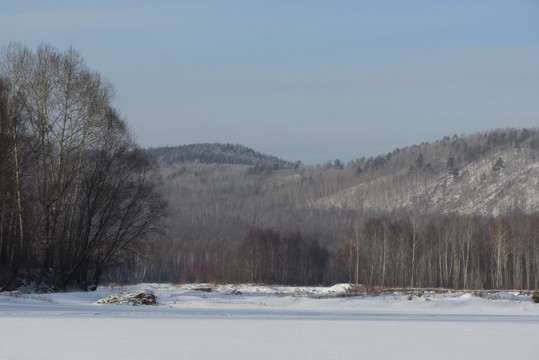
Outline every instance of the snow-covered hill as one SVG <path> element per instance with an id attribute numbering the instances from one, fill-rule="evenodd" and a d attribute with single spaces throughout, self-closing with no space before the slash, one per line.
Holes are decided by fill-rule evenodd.
<path id="1" fill-rule="evenodd" d="M 539 212 L 539 163 L 528 149 L 510 149 L 494 153 L 477 161 L 466 163 L 459 171 L 458 176 L 447 171 L 440 171 L 418 177 L 406 169 L 387 175 L 381 176 L 344 190 L 330 196 L 316 200 L 310 205 L 314 207 L 330 207 L 372 210 L 382 212 L 415 209 L 424 214 L 432 213 L 443 214 L 451 213 L 460 214 L 491 215 L 496 216 L 505 211 L 517 208 L 528 214 Z M 495 167 L 498 159 L 502 159 L 503 166 Z"/>
<path id="2" fill-rule="evenodd" d="M 366 159 L 360 158 L 345 165 L 339 159 L 315 166 L 304 166 L 299 163 L 291 164 L 237 145 L 199 144 L 186 147 L 154 149 L 150 151 L 159 161 L 164 182 L 164 190 L 170 203 L 170 208 L 182 218 L 196 210 L 198 218 L 213 219 L 220 224 L 225 214 L 251 225 L 264 218 L 265 225 L 287 222 L 277 216 L 295 210 L 300 218 L 309 217 L 305 209 L 352 209 L 368 214 L 385 214 L 394 212 L 416 210 L 423 215 L 458 214 L 495 216 L 508 210 L 518 209 L 528 214 L 539 212 L 539 129 L 496 129 L 485 132 L 444 138 L 434 142 L 414 145 Z M 293 224 L 283 224 L 283 228 L 290 228 Z"/>

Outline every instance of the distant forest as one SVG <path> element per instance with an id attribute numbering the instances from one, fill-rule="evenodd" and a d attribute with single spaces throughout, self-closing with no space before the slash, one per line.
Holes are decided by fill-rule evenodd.
<path id="1" fill-rule="evenodd" d="M 270 155 L 262 154 L 242 145 L 224 144 L 195 144 L 176 147 L 170 147 L 152 148 L 146 151 L 152 156 L 159 159 L 164 166 L 172 166 L 175 164 L 189 163 L 210 164 L 222 164 L 253 165 L 258 171 L 269 171 L 290 168 L 293 164 Z"/>
<path id="2" fill-rule="evenodd" d="M 146 257 L 135 259 L 130 268 L 118 268 L 111 278 L 128 281 L 209 282 L 229 283 L 242 282 L 274 284 L 309 285 L 348 282 L 369 286 L 497 289 L 501 288 L 532 289 L 539 286 L 539 217 L 537 212 L 539 135 L 537 129 L 501 129 L 472 135 L 447 137 L 431 144 L 425 143 L 367 159 L 363 158 L 345 164 L 336 160 L 313 166 L 278 161 L 272 166 L 268 159 L 274 159 L 239 146 L 211 144 L 155 150 L 151 150 L 159 162 L 163 179 L 162 191 L 169 202 L 167 238 L 152 242 Z M 227 149 L 238 149 L 242 164 L 236 160 L 225 162 L 211 153 L 220 154 L 223 146 Z M 176 153 L 182 154 L 182 162 L 171 161 Z M 268 166 L 261 172 L 252 171 L 257 166 Z"/>
<path id="3" fill-rule="evenodd" d="M 269 284 L 304 285 L 330 284 L 347 282 L 375 288 L 379 286 L 394 287 L 438 287 L 458 289 L 537 289 L 539 285 L 538 252 L 539 217 L 516 212 L 490 219 L 467 216 L 440 217 L 426 222 L 416 214 L 393 220 L 389 217 L 376 217 L 359 226 L 351 226 L 335 251 L 315 237 L 295 232 L 282 234 L 271 228 L 251 228 L 239 244 L 222 240 L 201 241 L 191 245 L 176 241 L 155 243 L 146 259 L 141 258 L 124 274 L 140 281 L 153 281 L 179 283 L 192 282 L 236 283 L 241 282 Z M 116 273 L 116 277 L 122 278 L 122 273 Z M 155 261 L 146 262 L 154 256 Z"/>

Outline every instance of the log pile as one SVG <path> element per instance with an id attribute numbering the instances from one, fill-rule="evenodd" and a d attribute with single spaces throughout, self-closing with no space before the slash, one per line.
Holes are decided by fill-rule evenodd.
<path id="1" fill-rule="evenodd" d="M 120 304 L 127 303 L 135 305 L 156 305 L 157 301 L 156 296 L 152 293 L 144 290 L 138 292 L 130 293 L 123 291 L 116 295 L 112 295 L 105 298 L 97 301 L 98 304 Z"/>

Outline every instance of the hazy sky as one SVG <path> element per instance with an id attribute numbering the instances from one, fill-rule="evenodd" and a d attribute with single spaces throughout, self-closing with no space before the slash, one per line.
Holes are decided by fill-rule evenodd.
<path id="1" fill-rule="evenodd" d="M 115 105 L 128 121 L 140 144 L 145 147 L 209 142 L 238 143 L 288 160 L 314 163 L 337 159 L 347 161 L 449 136 L 501 127 L 539 127 L 539 0 L 369 1 L 218 0 L 168 1 L 82 1 L 0 0 L 0 44 L 3 48 L 12 40 L 34 49 L 42 42 L 51 44 L 62 51 L 71 45 L 79 50 L 90 67 L 110 80 L 118 91 Z"/>

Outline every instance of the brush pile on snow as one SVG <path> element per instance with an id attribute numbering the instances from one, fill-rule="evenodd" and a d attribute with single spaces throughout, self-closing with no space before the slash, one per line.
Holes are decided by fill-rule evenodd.
<path id="1" fill-rule="evenodd" d="M 532 295 L 532 297 L 531 298 L 533 303 L 539 303 L 539 291 L 535 291 Z"/>
<path id="2" fill-rule="evenodd" d="M 105 298 L 97 301 L 98 304 L 120 304 L 127 303 L 135 305 L 155 305 L 157 302 L 156 296 L 152 293 L 144 290 L 136 292 L 130 293 L 123 291 L 116 295 L 112 295 Z"/>

